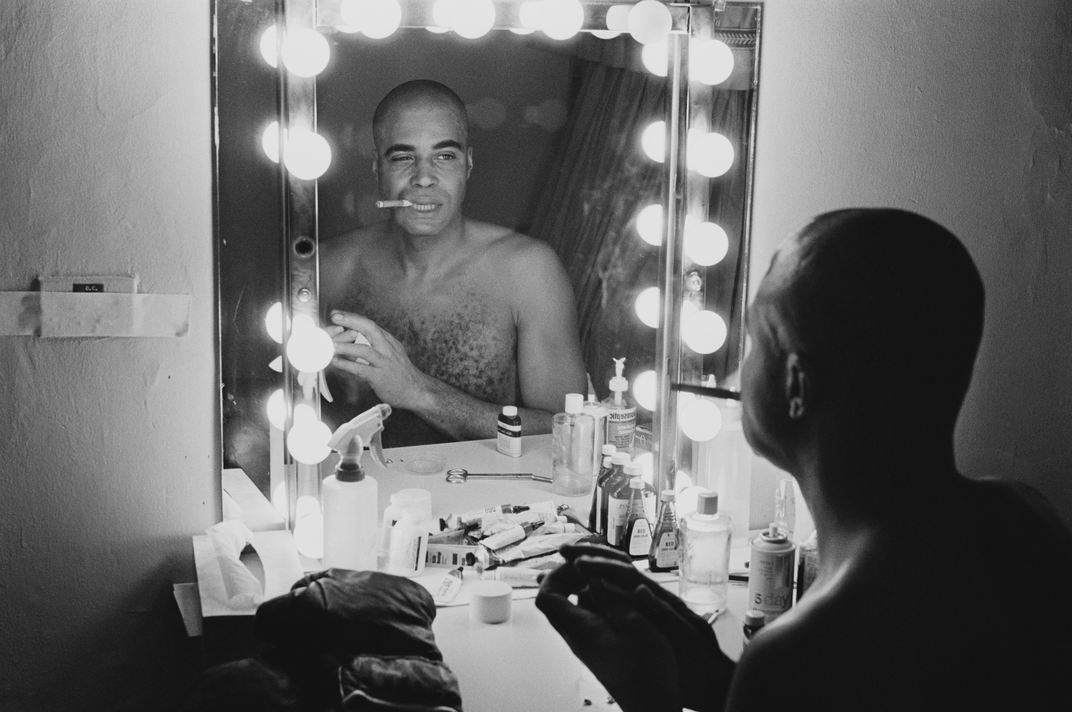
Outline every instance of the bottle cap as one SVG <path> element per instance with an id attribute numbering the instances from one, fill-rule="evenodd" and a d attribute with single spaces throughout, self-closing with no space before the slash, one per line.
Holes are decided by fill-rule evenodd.
<path id="1" fill-rule="evenodd" d="M 517 416 L 518 410 L 516 406 L 508 406 L 510 405 L 502 407 L 502 414 L 509 417 L 513 417 Z"/>
<path id="2" fill-rule="evenodd" d="M 631 459 L 628 453 L 624 452 L 615 452 L 612 456 L 612 463 L 615 465 L 620 465 L 624 466 L 630 463 Z"/>
<path id="3" fill-rule="evenodd" d="M 610 456 L 614 455 L 617 451 L 616 446 L 608 443 L 603 445 L 601 449 L 601 454 L 604 456 Z"/>
<path id="4" fill-rule="evenodd" d="M 787 541 L 788 537 L 780 528 L 777 524 L 772 522 L 769 526 L 768 530 L 761 533 L 761 538 L 766 541 L 777 542 L 782 542 Z"/>
<path id="5" fill-rule="evenodd" d="M 577 393 L 568 393 L 565 397 L 565 412 L 568 414 L 577 414 L 583 412 L 584 395 Z"/>
<path id="6" fill-rule="evenodd" d="M 635 489 L 643 489 L 644 483 L 642 477 L 636 476 L 630 479 L 629 484 L 630 488 Z"/>
<path id="7" fill-rule="evenodd" d="M 625 357 L 621 359 L 614 359 L 615 363 L 616 375 L 610 379 L 610 390 L 617 392 L 622 392 L 628 390 L 628 381 L 625 379 L 623 374 Z"/>
<path id="8" fill-rule="evenodd" d="M 637 462 L 628 462 L 624 464 L 624 474 L 631 476 L 638 476 L 642 474 L 643 470 L 642 465 Z"/>
<path id="9" fill-rule="evenodd" d="M 744 625 L 755 627 L 762 626 L 765 624 L 765 615 L 762 611 L 755 609 L 750 609 L 746 611 L 744 619 Z"/>
<path id="10" fill-rule="evenodd" d="M 674 490 L 670 489 L 663 489 L 660 494 L 660 501 L 674 501 L 676 496 Z"/>
<path id="11" fill-rule="evenodd" d="M 697 496 L 697 514 L 708 515 L 712 515 L 718 513 L 718 493 L 708 490 L 699 492 Z"/>
<path id="12" fill-rule="evenodd" d="M 612 467 L 612 456 L 603 456 L 601 466 L 604 468 L 608 468 Z"/>

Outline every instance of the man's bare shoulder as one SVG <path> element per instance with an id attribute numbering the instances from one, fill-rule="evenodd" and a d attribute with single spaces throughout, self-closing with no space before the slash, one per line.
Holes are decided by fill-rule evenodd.
<path id="1" fill-rule="evenodd" d="M 565 274 L 562 264 L 554 250 L 544 241 L 525 235 L 510 228 L 477 221 L 469 221 L 467 225 L 471 237 L 480 251 L 487 266 L 506 278 L 517 287 L 539 284 L 549 279 L 558 279 Z"/>

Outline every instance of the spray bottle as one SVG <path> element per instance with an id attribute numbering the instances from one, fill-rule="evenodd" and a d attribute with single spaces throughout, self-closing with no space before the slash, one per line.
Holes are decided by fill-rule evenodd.
<path id="1" fill-rule="evenodd" d="M 334 473 L 323 481 L 322 490 L 324 529 L 324 566 L 356 570 L 375 570 L 378 527 L 378 485 L 375 479 L 366 474 L 360 463 L 365 441 L 371 443 L 371 451 L 377 463 L 384 465 L 385 460 L 380 439 L 384 420 L 392 413 L 389 405 L 379 404 L 336 429 L 328 445 L 341 454 Z"/>
<path id="2" fill-rule="evenodd" d="M 605 442 L 614 445 L 620 451 L 632 454 L 635 433 L 637 414 L 636 404 L 626 394 L 628 387 L 628 382 L 623 374 L 625 358 L 614 359 L 616 375 L 610 379 L 609 386 L 612 394 L 601 403 L 607 409 L 606 434 Z"/>

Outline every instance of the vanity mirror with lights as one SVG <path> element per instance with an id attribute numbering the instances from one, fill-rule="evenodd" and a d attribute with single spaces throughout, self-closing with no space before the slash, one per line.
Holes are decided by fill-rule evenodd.
<path id="1" fill-rule="evenodd" d="M 318 256 L 320 243 L 385 218 L 376 208 L 371 124 L 373 109 L 390 88 L 409 79 L 430 78 L 448 85 L 464 99 L 470 118 L 475 167 L 467 189 L 465 215 L 508 227 L 551 244 L 565 267 L 575 292 L 584 362 L 598 398 L 606 398 L 615 358 L 626 357 L 626 373 L 638 404 L 655 487 L 704 480 L 712 445 L 734 427 L 737 372 L 742 361 L 762 5 L 757 3 L 619 3 L 591 0 L 215 0 L 216 179 L 224 463 L 241 469 L 292 527 L 301 495 L 315 495 L 332 422 L 322 372 L 331 357 L 330 341 L 319 328 Z"/>

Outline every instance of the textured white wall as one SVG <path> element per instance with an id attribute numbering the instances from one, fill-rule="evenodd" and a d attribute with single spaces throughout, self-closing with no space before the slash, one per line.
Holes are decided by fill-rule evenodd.
<path id="1" fill-rule="evenodd" d="M 778 242 L 816 213 L 841 207 L 887 205 L 914 210 L 938 220 L 963 239 L 978 265 L 987 288 L 987 324 L 973 384 L 957 430 L 958 464 L 967 475 L 1008 475 L 1032 483 L 1048 495 L 1072 524 L 1072 158 L 1072 5 L 1065 0 L 899 0 L 895 2 L 849 0 L 767 0 L 765 7 L 755 202 L 753 274 L 762 274 Z"/>
<path id="2" fill-rule="evenodd" d="M 166 709 L 196 661 L 196 644 L 184 639 L 170 583 L 194 580 L 190 535 L 216 522 L 218 508 L 217 397 L 214 387 L 214 299 L 211 196 L 210 23 L 208 0 L 172 1 L 2 0 L 0 12 L 0 290 L 28 290 L 37 274 L 138 274 L 144 292 L 192 294 L 190 334 L 174 339 L 42 339 L 0 336 L 0 708 L 7 710 L 108 709 Z M 163 703 L 147 704 L 155 692 Z"/>

